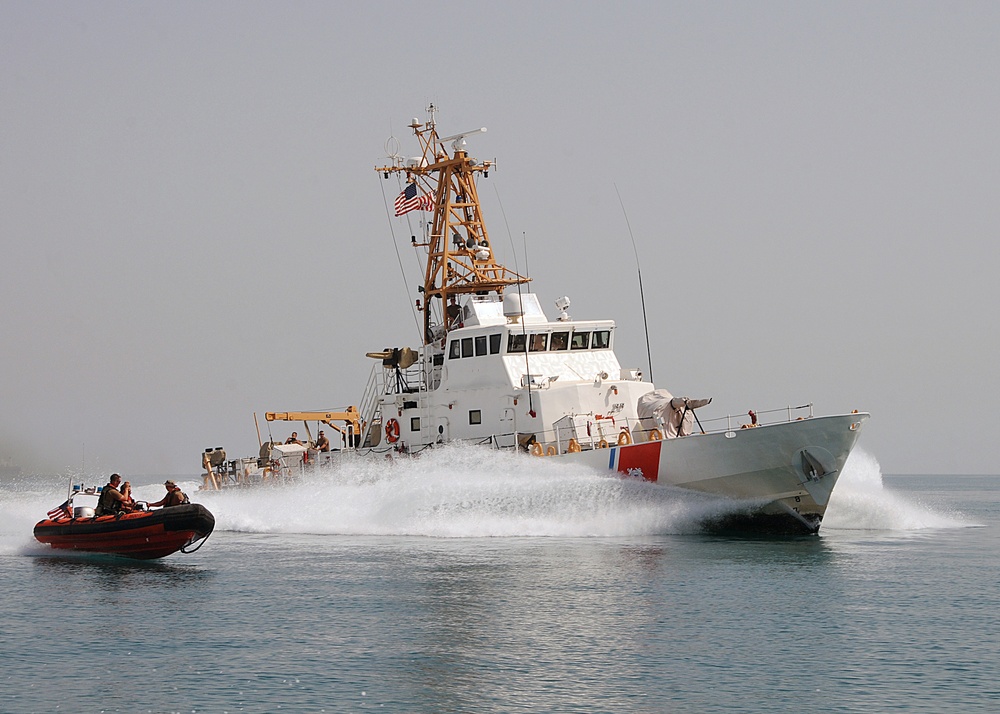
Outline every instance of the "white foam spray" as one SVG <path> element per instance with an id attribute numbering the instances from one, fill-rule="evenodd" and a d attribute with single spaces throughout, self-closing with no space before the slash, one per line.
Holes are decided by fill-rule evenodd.
<path id="1" fill-rule="evenodd" d="M 210 492 L 198 491 L 201 479 L 176 479 L 193 501 L 205 504 L 216 516 L 217 529 L 247 532 L 364 535 L 414 535 L 434 537 L 514 537 L 519 536 L 610 537 L 698 533 L 704 521 L 745 510 L 747 504 L 657 485 L 554 459 L 528 459 L 515 454 L 454 445 L 432 451 L 417 458 L 392 461 L 357 459 L 328 472 L 315 472 L 294 485 Z M 823 523 L 823 530 L 906 531 L 974 526 L 960 516 L 938 512 L 884 486 L 880 467 L 873 456 L 856 450 L 846 465 Z M 22 551 L 33 543 L 32 526 L 66 497 L 66 488 L 41 483 L 0 491 L 0 552 Z M 139 500 L 157 501 L 165 493 L 161 483 L 138 485 L 133 492 Z"/>
<path id="2" fill-rule="evenodd" d="M 857 448 L 849 457 L 835 489 L 821 527 L 826 531 L 836 529 L 896 531 L 912 531 L 934 529 L 968 527 L 977 525 L 956 514 L 946 514 L 917 503 L 896 491 L 885 487 L 880 465 L 874 456 Z"/>
<path id="3" fill-rule="evenodd" d="M 612 536 L 696 532 L 702 519 L 731 508 L 730 502 L 661 487 L 580 466 L 486 450 L 479 447 L 450 446 L 425 453 L 418 458 L 393 461 L 361 460 L 347 463 L 330 472 L 316 474 L 290 487 L 198 494 L 217 517 L 217 527 L 236 531 L 384 535 L 417 535 L 443 537 L 538 536 Z"/>

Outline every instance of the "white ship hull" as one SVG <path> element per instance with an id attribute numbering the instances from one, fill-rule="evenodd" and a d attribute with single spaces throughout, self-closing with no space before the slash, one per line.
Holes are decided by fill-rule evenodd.
<path id="1" fill-rule="evenodd" d="M 854 414 L 818 417 L 745 429 L 714 433 L 564 454 L 559 457 L 666 485 L 747 501 L 746 519 L 735 515 L 729 525 L 770 531 L 811 532 L 817 530 L 842 469 L 859 435 L 860 426 L 870 415 Z"/>

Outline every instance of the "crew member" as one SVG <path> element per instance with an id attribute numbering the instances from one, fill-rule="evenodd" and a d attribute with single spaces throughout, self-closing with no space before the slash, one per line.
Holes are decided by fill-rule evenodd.
<path id="1" fill-rule="evenodd" d="M 297 432 L 293 431 L 290 436 L 286 439 L 285 444 L 293 444 L 302 445 L 302 443 L 297 436 Z"/>
<path id="2" fill-rule="evenodd" d="M 119 486 L 121 482 L 121 478 L 119 474 L 115 473 L 110 476 L 109 482 L 102 490 L 95 512 L 95 516 L 114 515 L 131 511 L 132 509 L 128 502 L 130 499 L 126 498 L 119 490 Z"/>
<path id="3" fill-rule="evenodd" d="M 330 444 L 329 440 L 325 435 L 323 430 L 319 430 L 316 442 L 316 449 L 321 452 L 330 452 Z"/>
<path id="4" fill-rule="evenodd" d="M 151 507 L 165 506 L 164 507 L 183 505 L 190 503 L 189 499 L 172 480 L 167 480 L 164 484 L 167 490 L 165 497 L 159 501 L 148 504 Z"/>

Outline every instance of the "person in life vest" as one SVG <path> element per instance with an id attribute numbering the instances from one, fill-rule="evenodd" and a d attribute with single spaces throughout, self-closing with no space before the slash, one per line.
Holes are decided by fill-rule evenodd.
<path id="1" fill-rule="evenodd" d="M 189 499 L 172 480 L 167 480 L 164 484 L 167 490 L 167 494 L 160 501 L 148 504 L 151 507 L 165 506 L 164 507 L 183 505 L 190 503 Z"/>
<path id="2" fill-rule="evenodd" d="M 95 512 L 95 516 L 114 515 L 128 512 L 132 510 L 132 505 L 129 503 L 130 499 L 123 495 L 119 490 L 119 486 L 121 483 L 121 478 L 119 474 L 115 473 L 110 476 L 109 482 L 102 490 Z"/>
<path id="3" fill-rule="evenodd" d="M 131 485 L 129 481 L 124 481 L 121 485 L 120 492 L 124 500 L 122 502 L 124 509 L 128 511 L 141 510 L 141 508 L 133 498 Z"/>

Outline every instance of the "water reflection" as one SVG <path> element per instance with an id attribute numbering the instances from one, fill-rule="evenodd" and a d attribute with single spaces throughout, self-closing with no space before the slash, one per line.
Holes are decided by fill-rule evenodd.
<path id="1" fill-rule="evenodd" d="M 156 561 L 131 560 L 108 555 L 81 553 L 37 556 L 32 559 L 36 569 L 42 576 L 55 578 L 62 583 L 75 579 L 84 579 L 106 593 L 113 593 L 154 584 L 159 587 L 182 587 L 211 577 L 212 573 L 195 565 L 167 563 Z"/>

